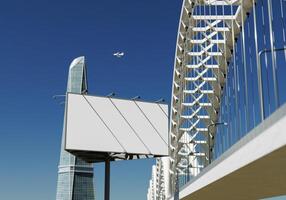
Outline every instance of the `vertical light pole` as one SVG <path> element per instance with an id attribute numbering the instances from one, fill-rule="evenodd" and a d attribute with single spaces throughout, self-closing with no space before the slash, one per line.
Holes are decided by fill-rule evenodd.
<path id="1" fill-rule="evenodd" d="M 257 61 L 259 73 L 258 74 L 258 80 L 259 94 L 261 113 L 261 120 L 262 122 L 265 118 L 264 106 L 264 102 L 263 95 L 264 97 L 263 90 L 262 74 L 261 57 L 264 53 L 274 52 L 285 51 L 286 51 L 286 50 L 285 46 L 284 48 L 265 49 L 259 51 L 258 56 L 258 61 Z M 274 88 L 275 98 L 275 102 L 276 110 L 279 106 L 279 96 L 277 80 L 276 70 L 274 70 L 272 71 L 276 74 L 272 77 L 274 77 L 274 85 L 276 85 Z M 273 69 L 276 66 L 272 66 Z"/>
<path id="2" fill-rule="evenodd" d="M 213 126 L 215 127 L 219 125 L 223 125 L 227 126 L 228 124 L 225 122 L 215 122 L 217 123 L 212 123 L 208 125 L 207 129 L 208 133 L 207 132 L 208 136 L 208 161 L 210 165 L 211 161 L 211 148 L 210 144 L 211 138 L 212 136 L 212 140 L 214 136 L 212 135 L 211 135 L 210 131 L 210 127 Z"/>

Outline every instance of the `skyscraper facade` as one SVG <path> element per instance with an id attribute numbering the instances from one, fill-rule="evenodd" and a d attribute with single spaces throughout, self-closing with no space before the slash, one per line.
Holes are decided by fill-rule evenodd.
<path id="1" fill-rule="evenodd" d="M 93 168 L 92 164 L 88 163 L 73 155 L 66 151 L 65 151 L 64 147 L 65 135 L 63 130 L 59 167 L 58 174 L 57 193 L 56 200 L 94 200 L 95 198 L 94 194 L 93 179 Z M 67 91 L 68 92 L 83 94 L 87 93 L 87 83 L 85 59 L 84 57 L 79 57 L 74 59 L 70 66 L 68 78 Z M 64 121 L 66 118 L 65 114 Z"/>

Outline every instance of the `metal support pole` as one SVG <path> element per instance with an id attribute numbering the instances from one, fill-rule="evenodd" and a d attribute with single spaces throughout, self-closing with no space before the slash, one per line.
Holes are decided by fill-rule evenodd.
<path id="1" fill-rule="evenodd" d="M 108 158 L 105 162 L 105 182 L 104 195 L 104 199 L 106 200 L 110 200 L 110 161 Z"/>
<path id="2" fill-rule="evenodd" d="M 258 65 L 258 79 L 259 91 L 259 95 L 261 111 L 261 120 L 263 121 L 265 118 L 264 108 L 263 89 L 262 74 L 261 57 L 264 53 L 274 52 L 281 51 L 286 51 L 286 50 L 285 46 L 284 48 L 265 49 L 264 49 L 260 51 L 259 50 L 257 63 Z M 277 92 L 276 91 L 278 97 L 278 90 Z M 276 101 L 275 100 L 277 106 L 277 99 Z M 275 82 L 278 80 L 274 80 Z"/>

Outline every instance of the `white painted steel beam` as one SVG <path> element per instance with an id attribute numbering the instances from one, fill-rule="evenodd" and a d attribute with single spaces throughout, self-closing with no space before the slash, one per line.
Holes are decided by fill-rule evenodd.
<path id="1" fill-rule="evenodd" d="M 208 145 L 214 145 L 207 143 L 208 126 L 213 123 L 217 122 L 220 108 L 220 102 L 227 72 L 227 66 L 232 57 L 232 50 L 235 44 L 235 38 L 240 34 L 241 24 L 245 18 L 246 14 L 252 7 L 252 0 L 247 0 L 243 1 L 237 0 L 185 0 L 183 3 L 178 31 L 177 44 L 174 66 L 173 89 L 170 122 L 170 157 L 170 183 L 171 193 L 174 193 L 178 177 L 176 173 L 181 174 L 188 172 L 190 176 L 194 177 L 201 171 L 201 167 L 208 165 Z M 198 11 L 197 7 L 202 6 L 217 6 L 222 4 L 226 9 L 233 10 L 233 14 L 228 14 L 209 12 Z M 194 152 L 182 153 L 186 147 L 183 140 L 187 141 L 192 141 L 193 147 L 188 149 Z M 187 165 L 180 163 L 187 159 L 191 160 Z M 210 131 L 212 135 L 216 135 L 213 127 Z M 190 166 L 197 170 L 189 170 Z"/>

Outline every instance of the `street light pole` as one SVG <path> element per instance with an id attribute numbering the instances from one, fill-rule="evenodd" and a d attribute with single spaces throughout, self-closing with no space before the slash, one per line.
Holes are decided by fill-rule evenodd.
<path id="1" fill-rule="evenodd" d="M 223 125 L 227 126 L 228 124 L 225 122 L 215 122 L 217 123 L 212 123 L 208 125 L 207 129 L 208 133 L 208 161 L 210 165 L 211 161 L 211 147 L 210 145 L 211 137 L 213 138 L 214 136 L 210 134 L 210 128 L 211 126 L 215 126 L 215 127 L 219 125 Z"/>
<path id="2" fill-rule="evenodd" d="M 261 120 L 262 122 L 265 118 L 264 103 L 263 94 L 263 90 L 262 73 L 261 58 L 262 54 L 273 52 L 286 51 L 286 50 L 285 46 L 284 48 L 265 49 L 264 49 L 260 51 L 259 50 L 257 63 L 258 71 L 258 82 L 259 96 L 260 104 L 261 116 Z M 279 106 L 279 98 L 278 89 L 277 76 L 275 66 L 272 66 L 273 70 L 274 92 L 275 102 L 276 110 Z"/>

